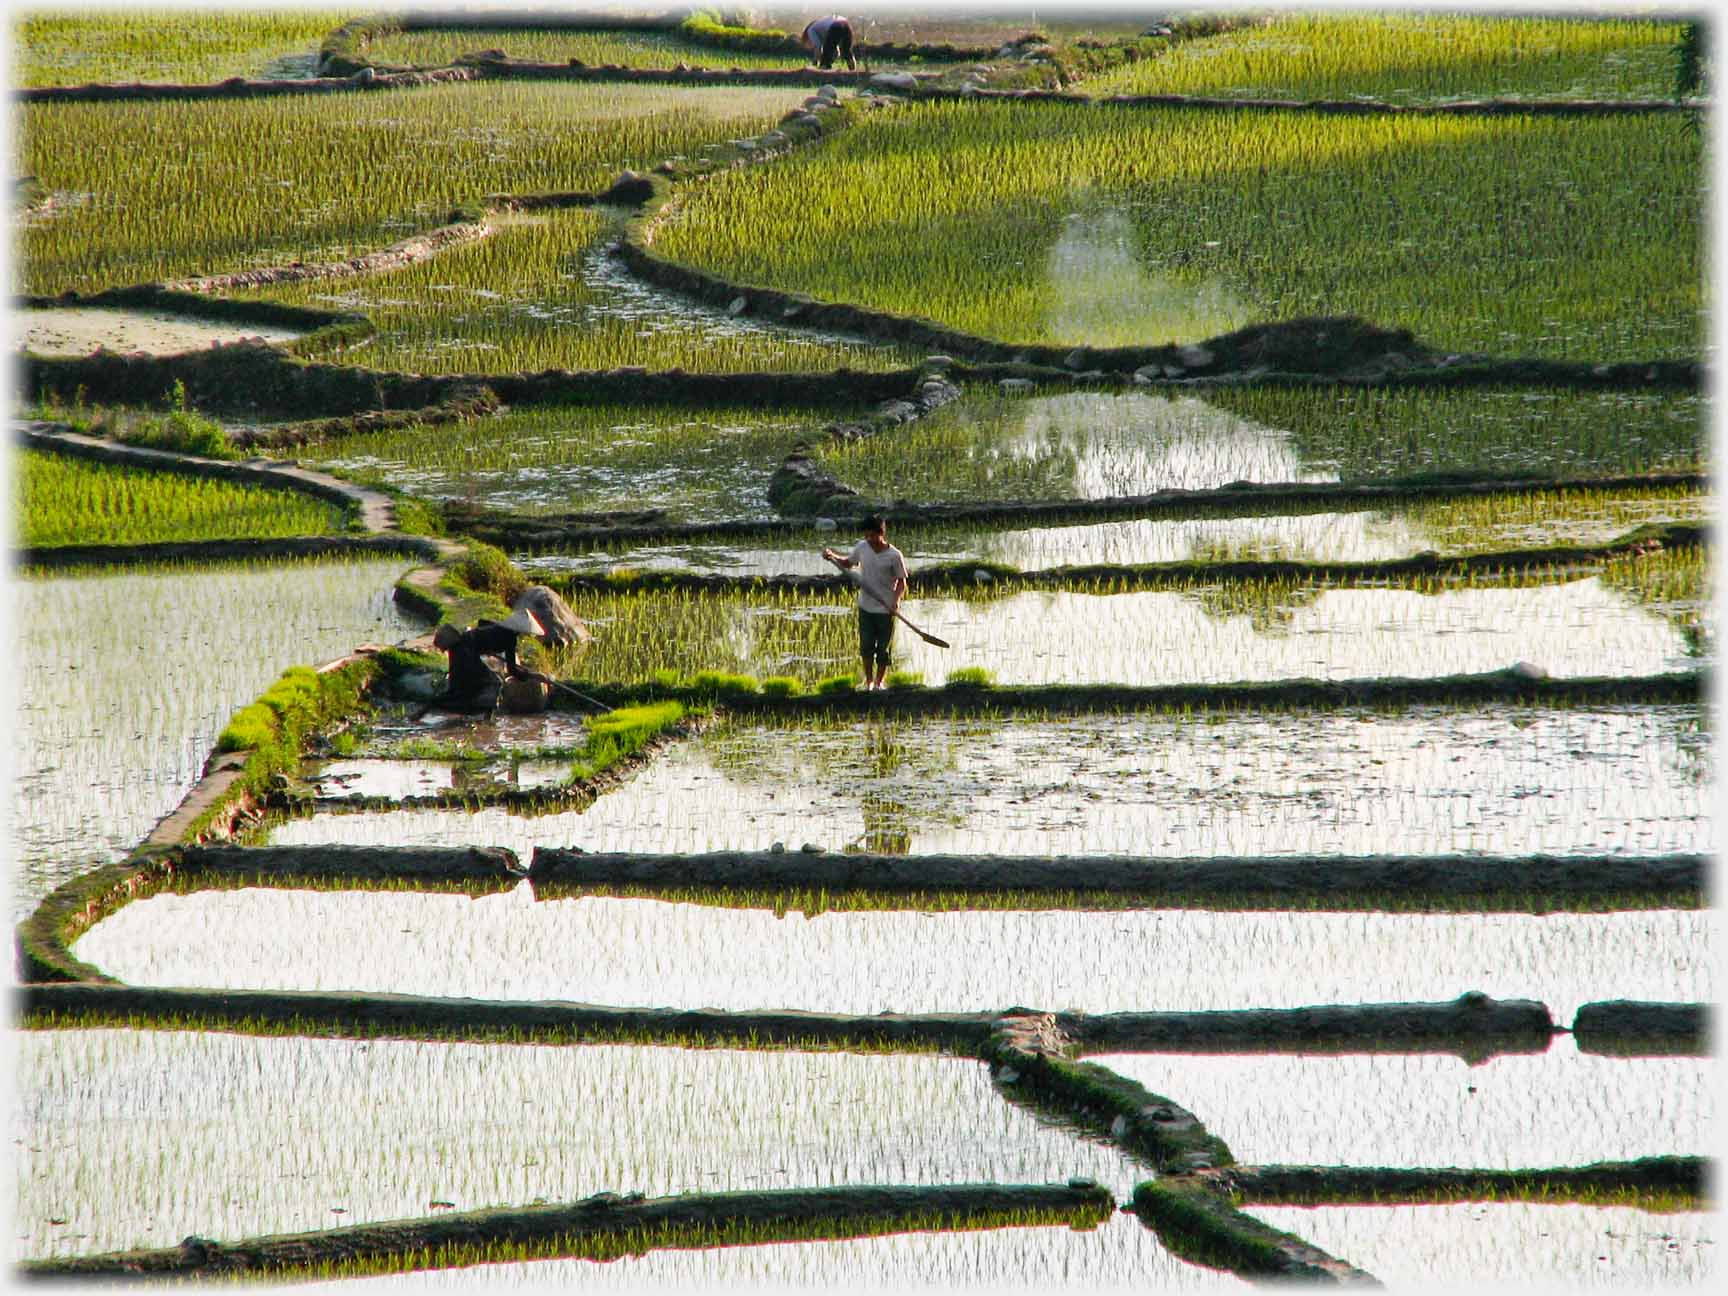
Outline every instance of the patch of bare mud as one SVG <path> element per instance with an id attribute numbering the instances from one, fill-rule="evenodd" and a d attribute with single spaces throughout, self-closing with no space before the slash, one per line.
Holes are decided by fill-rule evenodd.
<path id="1" fill-rule="evenodd" d="M 82 356 L 104 347 L 115 352 L 171 355 L 251 337 L 278 344 L 303 336 L 300 330 L 247 323 L 208 321 L 162 311 L 82 307 L 57 307 L 17 311 L 12 316 L 13 345 L 42 356 Z"/>

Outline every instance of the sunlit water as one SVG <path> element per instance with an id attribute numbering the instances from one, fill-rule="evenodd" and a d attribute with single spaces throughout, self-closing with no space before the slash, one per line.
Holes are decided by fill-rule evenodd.
<path id="1" fill-rule="evenodd" d="M 809 1010 L 836 1013 L 991 1011 L 1014 1006 L 1099 1012 L 1299 1007 L 1315 1004 L 1448 1001 L 1468 990 L 1543 1001 L 1564 1025 L 1584 1002 L 1619 998 L 1709 1002 L 1713 994 L 1707 913 L 1677 911 L 1554 916 L 1050 911 L 788 913 L 593 897 L 537 901 L 525 882 L 509 893 L 481 898 L 384 892 L 216 891 L 135 901 L 77 941 L 76 955 L 128 984 L 367 992 L 648 1007 Z"/>
<path id="2" fill-rule="evenodd" d="M 218 569 L 72 575 L 13 582 L 15 646 L 23 668 L 18 684 L 12 830 L 21 867 L 15 874 L 14 917 L 22 917 L 50 888 L 93 865 L 124 857 L 194 785 L 221 729 L 290 665 L 321 665 L 365 642 L 395 642 L 419 629 L 391 601 L 392 586 L 406 559 L 354 563 L 253 565 Z"/>
<path id="3" fill-rule="evenodd" d="M 902 628 L 892 644 L 896 668 L 920 672 L 933 684 L 960 667 L 984 667 L 1003 683 L 1033 684 L 1103 682 L 1154 684 L 1304 678 L 1426 677 L 1500 670 L 1525 660 L 1557 676 L 1638 675 L 1696 668 L 1675 624 L 1592 577 L 1559 584 L 1516 589 L 1457 589 L 1431 594 L 1395 589 L 1317 589 L 1294 586 L 1243 595 L 1221 587 L 1099 595 L 1063 592 L 1024 592 L 989 603 L 937 598 L 909 599 L 904 613 L 914 623 L 952 645 L 937 649 Z"/>
<path id="4" fill-rule="evenodd" d="M 1716 1221 L 1709 1212 L 1653 1213 L 1630 1207 L 1506 1202 L 1411 1206 L 1250 1207 L 1248 1213 L 1280 1229 L 1294 1233 L 1369 1272 L 1395 1290 L 1546 1291 L 1620 1290 L 1657 1291 L 1704 1286 L 1715 1269 Z"/>
<path id="5" fill-rule="evenodd" d="M 866 1239 L 655 1251 L 602 1264 L 570 1260 L 480 1266 L 466 1269 L 342 1282 L 339 1291 L 488 1290 L 714 1291 L 740 1289 L 878 1291 L 960 1290 L 1096 1292 L 1122 1290 L 1244 1289 L 1244 1281 L 1227 1272 L 1185 1263 L 1162 1248 L 1155 1233 L 1132 1216 L 1116 1214 L 1090 1230 L 1053 1226 L 972 1232 L 916 1233 Z"/>
<path id="6" fill-rule="evenodd" d="M 1681 1057 L 1619 1058 L 1583 1053 L 1563 1035 L 1544 1054 L 1498 1056 L 1476 1065 L 1445 1055 L 1241 1056 L 1114 1054 L 1087 1057 L 1194 1111 L 1242 1164 L 1543 1169 L 1664 1155 L 1709 1155 L 1714 1149 L 1715 1092 L 1720 1070 L 1713 1058 Z"/>
<path id="7" fill-rule="evenodd" d="M 809 731 L 734 725 L 678 745 L 583 811 L 522 818 L 498 810 L 324 815 L 284 823 L 272 833 L 275 844 L 496 845 L 528 857 L 536 845 L 604 851 L 681 853 L 805 846 L 878 853 L 1043 855 L 1270 856 L 1301 854 L 1654 854 L 1709 851 L 1714 841 L 1708 743 L 1697 706 L 1659 708 L 1309 713 L 1239 717 L 1088 716 L 1061 722 L 918 720 L 899 724 L 868 720 Z"/>
<path id="8" fill-rule="evenodd" d="M 190 1233 L 222 1240 L 436 1214 L 442 1201 L 459 1210 L 565 1202 L 600 1191 L 668 1194 L 873 1184 L 1046 1183 L 1090 1175 L 1124 1199 L 1146 1171 L 1112 1150 L 1053 1129 L 998 1096 L 982 1063 L 934 1057 L 683 1050 L 629 1046 L 496 1046 L 262 1038 L 178 1032 L 58 1031 L 19 1034 L 13 1118 L 17 1254 L 30 1258 L 132 1246 L 173 1246 Z"/>

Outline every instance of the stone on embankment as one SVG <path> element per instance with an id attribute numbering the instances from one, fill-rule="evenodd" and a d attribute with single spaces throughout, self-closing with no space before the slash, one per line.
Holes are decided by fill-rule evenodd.
<path id="1" fill-rule="evenodd" d="M 529 585 L 512 604 L 512 611 L 526 609 L 533 614 L 544 630 L 541 641 L 550 646 L 560 646 L 572 643 L 589 641 L 592 637 L 585 624 L 576 616 L 562 597 L 545 585 Z"/>
<path id="2" fill-rule="evenodd" d="M 1031 380 L 1016 378 L 1006 378 L 999 381 L 1000 390 L 1006 394 L 1022 394 L 1032 391 L 1035 385 Z"/>
<path id="3" fill-rule="evenodd" d="M 868 83 L 875 89 L 900 92 L 911 92 L 917 87 L 917 78 L 909 73 L 896 73 L 886 72 L 873 75 Z"/>

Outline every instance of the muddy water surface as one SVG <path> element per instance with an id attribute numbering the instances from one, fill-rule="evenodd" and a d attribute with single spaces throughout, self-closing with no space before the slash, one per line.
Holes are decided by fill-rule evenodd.
<path id="1" fill-rule="evenodd" d="M 1540 1169 L 1664 1155 L 1706 1155 L 1714 1146 L 1715 1096 L 1720 1067 L 1712 1058 L 1617 1058 L 1579 1052 L 1569 1036 L 1561 1036 L 1541 1055 L 1499 1056 L 1474 1066 L 1457 1057 L 1433 1055 L 1241 1056 L 1114 1054 L 1087 1057 L 1192 1110 L 1243 1164 Z"/>
<path id="2" fill-rule="evenodd" d="M 34 1258 L 138 1246 L 173 1246 L 190 1232 L 221 1240 L 489 1207 L 565 1202 L 600 1191 L 667 1194 L 855 1184 L 1048 1183 L 1086 1174 L 1125 1197 L 1140 1172 L 1112 1149 L 1070 1138 L 999 1098 L 980 1062 L 927 1056 L 861 1056 L 606 1046 L 564 1047 L 494 1046 L 258 1038 L 184 1032 L 58 1031 L 19 1034 L 14 1111 L 18 1254 Z"/>
<path id="3" fill-rule="evenodd" d="M 378 892 L 220 891 L 135 901 L 76 942 L 76 956 L 129 984 L 373 992 L 518 1000 L 549 999 L 621 1006 L 807 1010 L 849 1014 L 999 1010 L 1009 1006 L 1096 1011 L 1206 1010 L 1453 999 L 1465 990 L 1542 1001 L 1565 1024 L 1583 1002 L 1615 998 L 1707 1002 L 1713 997 L 1708 914 L 1672 911 L 1556 916 L 1046 911 L 787 913 L 638 900 L 583 898 L 537 901 L 526 882 L 507 894 L 479 898 Z"/>
<path id="4" fill-rule="evenodd" d="M 1716 1221 L 1709 1212 L 1654 1213 L 1623 1206 L 1557 1205 L 1507 1202 L 1425 1206 L 1251 1207 L 1249 1213 L 1280 1229 L 1294 1232 L 1330 1253 L 1363 1268 L 1396 1289 L 1512 1290 L 1512 1285 L 1544 1291 L 1619 1290 L 1651 1292 L 1703 1287 L 1715 1270 Z"/>
<path id="5" fill-rule="evenodd" d="M 197 781 L 217 735 L 239 708 L 250 703 L 290 664 L 321 665 L 368 641 L 389 643 L 418 632 L 390 598 L 406 559 L 362 563 L 262 565 L 194 570 L 67 575 L 15 582 L 14 624 L 24 671 L 18 685 L 12 833 L 22 865 L 14 894 L 14 915 L 21 918 L 52 887 L 80 872 L 126 855 Z"/>
<path id="6" fill-rule="evenodd" d="M 678 745 L 583 811 L 524 818 L 499 812 L 325 815 L 283 823 L 271 835 L 275 844 L 497 845 L 527 857 L 535 846 L 653 853 L 812 847 L 880 853 L 1048 855 L 1278 856 L 1300 854 L 1657 854 L 1711 850 L 1710 756 L 1698 707 L 1619 709 L 1373 712 L 1222 717 L 1095 716 L 1050 723 L 969 720 L 865 721 L 822 728 L 731 726 Z"/>

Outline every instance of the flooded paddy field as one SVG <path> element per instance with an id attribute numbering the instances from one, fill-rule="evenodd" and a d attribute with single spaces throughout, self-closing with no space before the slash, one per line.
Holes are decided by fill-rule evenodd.
<path id="1" fill-rule="evenodd" d="M 1710 1001 L 1709 914 L 1695 911 L 1533 915 L 1013 910 L 830 912 L 814 916 L 673 902 L 585 897 L 539 901 L 526 883 L 505 894 L 481 897 L 393 892 L 241 890 L 158 896 L 130 904 L 77 941 L 76 956 L 128 984 L 367 992 L 510 1000 L 556 1000 L 615 1006 L 803 1010 L 847 1014 L 991 1011 L 1014 1005 L 1095 1012 L 1272 1008 L 1375 1002 L 1440 1002 L 1474 989 L 1498 998 L 1537 998 L 1564 1024 L 1584 1002 L 1619 998 L 1681 1002 Z"/>
<path id="2" fill-rule="evenodd" d="M 1555 676 L 1638 676 L 1696 669 L 1714 654 L 1701 616 L 1709 594 L 1696 561 L 1663 586 L 1670 598 L 1646 598 L 1635 565 L 1614 576 L 1534 574 L 1498 581 L 1423 581 L 1398 587 L 1332 587 L 1299 582 L 1197 581 L 1177 589 L 1033 590 L 995 593 L 989 580 L 964 593 L 909 597 L 902 607 L 908 620 L 951 645 L 937 648 L 901 628 L 893 643 L 893 667 L 940 686 L 956 668 L 983 668 L 1003 685 L 1080 684 L 1169 685 L 1305 679 L 1426 678 L 1497 671 L 1525 661 Z M 854 597 L 838 588 L 831 593 L 574 590 L 568 602 L 594 631 L 594 640 L 568 661 L 571 675 L 588 680 L 639 680 L 665 667 L 684 675 L 707 669 L 797 677 L 806 684 L 858 668 Z"/>
<path id="3" fill-rule="evenodd" d="M 1131 1215 L 1117 1214 L 1090 1230 L 1061 1226 L 1017 1227 L 983 1231 L 915 1233 L 861 1239 L 652 1251 L 599 1264 L 580 1260 L 552 1260 L 343 1281 L 335 1291 L 362 1292 L 560 1288 L 588 1291 L 840 1290 L 1047 1291 L 1062 1288 L 1096 1291 L 1149 1287 L 1156 1290 L 1246 1290 L 1247 1282 L 1231 1273 L 1181 1261 L 1162 1246 L 1155 1233 Z"/>
<path id="4" fill-rule="evenodd" d="M 660 1195 L 863 1184 L 1044 1183 L 1088 1175 L 1124 1197 L 1146 1172 L 1111 1148 L 1075 1139 L 1001 1099 L 981 1062 L 958 1058 L 675 1049 L 619 1045 L 553 1047 L 271 1038 L 191 1032 L 52 1030 L 21 1033 L 17 1040 L 14 1133 L 18 1251 L 34 1257 L 177 1245 L 188 1232 L 224 1240 L 506 1205 L 566 1202 L 601 1191 Z"/>
<path id="5" fill-rule="evenodd" d="M 535 845 L 613 852 L 693 852 L 814 847 L 892 854 L 1263 856 L 1306 854 L 1666 854 L 1711 850 L 1710 757 L 1699 707 L 1567 709 L 1511 708 L 1496 714 L 1416 708 L 1404 713 L 1277 714 L 1252 717 L 1089 716 L 1049 723 L 966 720 L 871 721 L 796 727 L 733 725 L 680 744 L 584 810 L 523 818 L 499 811 L 326 814 L 281 823 L 270 835 L 273 844 L 496 845 L 528 857 Z"/>
<path id="6" fill-rule="evenodd" d="M 1330 1254 L 1363 1268 L 1394 1288 L 1539 1286 L 1542 1290 L 1588 1290 L 1608 1288 L 1632 1291 L 1702 1288 L 1716 1271 L 1717 1217 L 1707 1211 L 1651 1212 L 1628 1206 L 1497 1202 L 1410 1206 L 1245 1207 L 1246 1213 L 1282 1230 L 1291 1231 Z"/>
<path id="7" fill-rule="evenodd" d="M 552 368 L 609 369 L 628 365 L 709 373 L 891 368 L 915 362 L 920 353 L 904 348 L 743 317 L 649 286 L 631 276 L 609 250 L 620 234 L 620 218 L 603 207 L 528 214 L 493 214 L 491 235 L 411 266 L 340 281 L 280 285 L 260 293 L 264 301 L 365 313 L 377 330 L 366 339 L 308 343 L 302 353 L 347 364 L 428 373 L 522 372 Z M 765 473 L 780 461 L 781 449 L 759 465 Z"/>
<path id="8" fill-rule="evenodd" d="M 1569 1036 L 1560 1036 L 1540 1055 L 1498 1055 L 1474 1064 L 1456 1056 L 1411 1054 L 1258 1056 L 1113 1054 L 1086 1057 L 1190 1109 L 1227 1145 L 1239 1163 L 1254 1165 L 1376 1166 L 1528 1170 L 1672 1155 L 1703 1155 L 1713 1148 L 1718 1069 L 1709 1057 L 1610 1057 L 1580 1052 Z"/>
<path id="9" fill-rule="evenodd" d="M 1320 562 L 1368 562 L 1405 558 L 1427 550 L 1444 555 L 1608 542 L 1643 524 L 1701 521 L 1712 507 L 1708 495 L 1693 490 L 1497 496 L 1480 500 L 1427 502 L 1352 511 L 1281 512 L 1259 516 L 1059 523 L 1030 527 L 975 524 L 932 526 L 892 524 L 891 539 L 903 551 L 912 570 L 935 563 L 984 560 L 1034 572 L 1065 566 L 1231 560 L 1290 560 Z M 519 567 L 544 575 L 604 573 L 613 570 L 684 571 L 732 576 L 831 575 L 834 568 L 820 557 L 820 549 L 836 537 L 813 529 L 797 541 L 777 537 L 721 543 L 629 545 L 572 548 L 570 552 L 514 555 Z"/>
<path id="10" fill-rule="evenodd" d="M 528 407 L 479 424 L 464 423 L 343 438 L 317 452 L 317 467 L 346 476 L 381 480 L 425 498 L 469 500 L 484 507 L 531 514 L 550 511 L 662 508 L 676 518 L 695 521 L 774 516 L 765 494 L 772 469 L 799 438 L 811 435 L 834 413 L 786 408 L 767 415 L 756 409 L 647 407 L 603 404 Z"/>
<path id="11" fill-rule="evenodd" d="M 368 641 L 388 643 L 419 632 L 391 600 L 391 588 L 406 559 L 364 562 L 251 564 L 244 566 L 56 575 L 15 581 L 14 621 L 23 670 L 18 689 L 12 832 L 22 870 L 15 875 L 14 916 L 21 917 L 54 886 L 95 865 L 124 857 L 197 781 L 218 733 L 238 709 L 251 702 L 289 665 L 329 661 Z"/>

